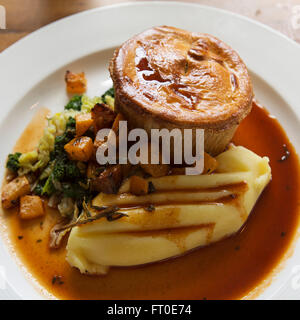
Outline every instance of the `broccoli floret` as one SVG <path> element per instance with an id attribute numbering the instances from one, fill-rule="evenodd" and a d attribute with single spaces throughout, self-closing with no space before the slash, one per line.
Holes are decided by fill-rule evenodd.
<path id="1" fill-rule="evenodd" d="M 65 165 L 63 160 L 59 161 L 57 161 L 54 166 L 52 173 L 54 181 L 55 180 L 60 181 L 64 179 L 65 175 Z"/>
<path id="2" fill-rule="evenodd" d="M 43 187 L 45 183 L 45 180 L 41 181 L 39 181 L 33 190 L 33 193 L 37 195 L 41 196 L 43 191 Z"/>
<path id="3" fill-rule="evenodd" d="M 66 131 L 61 135 L 55 138 L 54 149 L 51 153 L 50 158 L 51 164 L 53 168 L 47 180 L 39 186 L 37 186 L 36 191 L 43 195 L 51 196 L 52 194 L 56 192 L 64 196 L 69 197 L 82 201 L 85 196 L 90 192 L 79 185 L 77 181 L 83 181 L 84 177 L 77 165 L 76 162 L 69 159 L 64 147 L 70 140 L 74 138 L 75 134 L 75 127 L 76 123 L 74 118 L 70 117 L 68 120 L 66 127 Z M 62 188 L 56 189 L 57 185 L 63 186 Z M 61 183 L 59 184 L 55 184 L 56 181 Z"/>
<path id="4" fill-rule="evenodd" d="M 64 146 L 70 141 L 74 138 L 74 132 L 70 131 L 71 130 L 66 130 L 63 135 L 58 136 L 55 138 L 54 149 L 51 153 L 50 156 L 50 160 L 54 160 L 61 157 L 67 157 L 67 156 L 64 150 Z"/>
<path id="5" fill-rule="evenodd" d="M 53 179 L 58 181 L 62 181 L 67 180 L 67 181 L 72 180 L 72 181 L 81 178 L 81 173 L 79 168 L 77 167 L 76 162 L 72 161 L 68 159 L 66 154 L 62 155 L 64 156 L 61 156 L 56 160 L 55 165 L 53 171 Z"/>
<path id="6" fill-rule="evenodd" d="M 64 108 L 65 110 L 69 110 L 71 109 L 79 111 L 81 110 L 82 102 L 82 98 L 81 100 L 82 96 L 80 95 L 74 95 L 70 100 L 66 106 Z"/>
<path id="7" fill-rule="evenodd" d="M 46 195 L 51 196 L 56 190 L 53 183 L 53 176 L 51 173 L 50 175 L 46 181 L 45 185 L 43 187 L 41 195 L 42 193 L 42 195 Z"/>
<path id="8" fill-rule="evenodd" d="M 66 130 L 75 130 L 76 125 L 76 121 L 73 117 L 69 117 L 69 118 L 66 124 Z"/>
<path id="9" fill-rule="evenodd" d="M 53 193 L 58 192 L 62 192 L 63 196 L 72 198 L 77 200 L 82 201 L 85 196 L 86 198 L 89 194 L 89 191 L 85 189 L 77 183 L 75 182 L 59 181 L 61 182 L 62 190 L 56 190 L 56 189 L 53 182 L 57 181 L 55 175 L 54 171 L 53 171 L 46 181 L 42 189 L 41 195 L 46 195 L 51 196 Z M 36 192 L 40 192 L 40 187 L 38 187 L 36 191 Z"/>
<path id="10" fill-rule="evenodd" d="M 77 166 L 75 162 L 71 161 L 67 161 L 69 162 L 65 163 L 65 171 L 66 179 L 71 180 L 75 180 L 81 178 L 81 174 L 80 170 Z"/>
<path id="11" fill-rule="evenodd" d="M 62 161 L 58 160 L 59 161 L 55 160 L 53 168 L 49 176 L 44 184 L 42 182 L 36 186 L 38 187 L 36 191 L 40 193 L 40 187 L 42 187 L 41 195 L 46 195 L 50 196 L 57 191 L 54 184 L 54 181 L 60 181 L 64 178 L 65 174 L 65 169 Z"/>
<path id="12" fill-rule="evenodd" d="M 83 198 L 89 195 L 89 192 L 78 184 L 76 183 L 63 183 L 62 185 L 63 193 L 65 197 L 69 197 L 80 201 L 84 199 Z"/>
<path id="13" fill-rule="evenodd" d="M 67 132 L 63 133 L 65 134 L 56 137 L 55 140 L 55 146 L 53 147 L 56 147 L 60 149 L 71 140 L 71 137 L 68 137 Z"/>
<path id="14" fill-rule="evenodd" d="M 7 168 L 14 172 L 17 172 L 20 167 L 19 160 L 21 153 L 17 152 L 16 153 L 8 155 L 8 159 L 6 165 Z"/>
<path id="15" fill-rule="evenodd" d="M 111 88 L 104 93 L 101 97 L 104 103 L 106 103 L 106 101 L 105 97 L 107 96 L 111 96 L 113 99 L 115 96 L 114 88 L 113 87 Z"/>

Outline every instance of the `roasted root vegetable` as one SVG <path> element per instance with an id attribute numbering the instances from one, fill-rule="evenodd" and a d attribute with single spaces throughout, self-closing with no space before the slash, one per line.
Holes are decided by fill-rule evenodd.
<path id="1" fill-rule="evenodd" d="M 111 135 L 114 133 L 116 137 L 115 143 L 117 148 L 119 144 L 119 127 L 120 121 L 125 120 L 122 114 L 118 113 L 115 118 L 113 122 L 112 127 L 108 136 L 106 140 L 104 141 L 100 141 L 96 139 L 95 139 L 94 143 L 94 147 L 97 149 L 99 146 L 108 141 L 109 141 Z"/>
<path id="2" fill-rule="evenodd" d="M 133 168 L 131 164 L 129 163 L 120 165 L 121 167 L 122 174 L 122 178 L 123 180 L 127 178 L 130 174 L 132 172 L 132 168 Z"/>
<path id="3" fill-rule="evenodd" d="M 130 178 L 130 193 L 136 195 L 144 195 L 148 194 L 149 185 L 148 181 L 138 176 L 133 176 L 131 177 Z"/>
<path id="4" fill-rule="evenodd" d="M 32 219 L 43 216 L 45 213 L 42 199 L 38 196 L 26 195 L 21 197 L 20 202 L 20 212 L 19 214 L 21 219 Z"/>
<path id="5" fill-rule="evenodd" d="M 93 143 L 92 139 L 90 137 L 82 136 L 83 137 L 78 137 L 73 139 L 68 143 L 64 146 L 64 148 L 68 155 L 71 160 L 83 161 L 84 162 L 88 161 L 92 155 L 94 150 Z"/>
<path id="6" fill-rule="evenodd" d="M 97 162 L 93 161 L 89 161 L 88 163 L 86 175 L 87 175 L 87 178 L 92 179 L 93 179 L 97 177 L 103 172 L 105 168 L 104 166 L 100 166 Z"/>
<path id="7" fill-rule="evenodd" d="M 2 192 L 2 207 L 6 209 L 14 206 L 17 204 L 20 197 L 30 193 L 30 184 L 28 180 L 25 176 L 21 176 L 23 177 L 18 177 L 13 180 L 4 186 Z"/>
<path id="8" fill-rule="evenodd" d="M 83 72 L 79 73 L 75 73 L 68 71 L 67 70 L 65 76 L 66 88 L 67 92 L 71 94 L 81 94 L 85 92 L 86 90 L 87 85 L 87 81 L 85 77 L 85 73 Z"/>
<path id="9" fill-rule="evenodd" d="M 121 165 L 118 164 L 107 168 L 96 178 L 91 181 L 91 183 L 93 190 L 104 193 L 111 194 L 117 193 L 121 184 L 123 178 L 123 174 Z"/>
<path id="10" fill-rule="evenodd" d="M 203 172 L 200 174 L 207 174 L 211 173 L 216 170 L 216 169 L 218 165 L 217 160 L 208 154 L 209 153 L 204 152 L 204 163 Z M 171 167 L 170 174 L 173 175 L 185 175 L 185 167 L 173 167 L 172 169 Z"/>
<path id="11" fill-rule="evenodd" d="M 161 161 L 163 160 L 162 154 L 158 149 L 157 151 L 159 158 L 159 163 L 157 164 L 151 164 L 151 157 L 152 147 L 150 142 L 148 145 L 148 158 L 143 159 L 142 157 L 141 161 L 140 166 L 144 172 L 151 175 L 153 177 L 159 177 L 168 175 L 168 174 L 170 170 L 170 165 L 161 163 L 164 161 Z"/>
<path id="12" fill-rule="evenodd" d="M 185 175 L 185 167 L 172 167 L 170 171 L 170 175 Z"/>
<path id="13" fill-rule="evenodd" d="M 218 165 L 218 161 L 207 153 L 205 151 L 204 154 L 204 163 L 203 170 L 201 174 L 206 174 L 214 172 L 217 169 Z M 171 167 L 170 174 L 173 175 L 185 175 L 185 167 L 173 167 L 172 169 Z"/>
<path id="14" fill-rule="evenodd" d="M 113 131 L 114 132 L 116 136 L 116 146 L 120 145 L 119 144 L 119 131 L 120 121 L 126 120 L 125 119 L 121 113 L 118 113 L 114 120 L 113 125 L 112 123 L 112 128 L 108 137 L 108 141 L 110 138 L 110 133 L 111 135 Z"/>
<path id="15" fill-rule="evenodd" d="M 103 171 L 96 177 L 91 179 L 91 186 L 93 191 L 101 192 L 109 194 L 117 193 L 121 185 L 122 181 L 128 177 L 130 173 L 132 168 L 131 164 L 118 164 L 116 165 L 107 167 L 104 171 Z"/>
<path id="16" fill-rule="evenodd" d="M 91 115 L 93 120 L 94 120 L 94 125 L 95 133 L 97 133 L 99 129 L 106 128 L 111 128 L 112 125 L 116 116 L 116 114 L 110 107 L 105 104 L 101 103 L 97 103 L 91 111 Z"/>
<path id="17" fill-rule="evenodd" d="M 93 119 L 92 118 L 91 113 L 83 113 L 75 116 L 76 126 L 76 136 L 81 136 L 91 127 L 93 123 Z"/>
<path id="18" fill-rule="evenodd" d="M 125 119 L 121 113 L 118 113 L 116 116 L 112 125 L 112 129 L 115 133 L 117 136 L 119 133 L 119 129 L 120 121 L 126 120 Z"/>
<path id="19" fill-rule="evenodd" d="M 166 164 L 152 164 L 148 163 L 150 164 L 140 164 L 140 165 L 143 170 L 144 171 L 149 174 L 153 177 L 160 177 L 168 175 L 170 168 L 170 166 Z"/>
<path id="20" fill-rule="evenodd" d="M 217 169 L 218 164 L 217 160 L 208 154 L 209 153 L 204 152 L 204 168 L 202 174 L 206 174 L 211 173 Z"/>

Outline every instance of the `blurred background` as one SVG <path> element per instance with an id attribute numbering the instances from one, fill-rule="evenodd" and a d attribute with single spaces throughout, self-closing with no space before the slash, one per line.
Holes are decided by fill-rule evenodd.
<path id="1" fill-rule="evenodd" d="M 0 25 L 0 52 L 22 37 L 47 24 L 63 17 L 89 9 L 99 7 L 121 3 L 128 2 L 123 0 L 0 0 L 0 20 L 1 18 L 1 11 L 6 13 L 5 17 L 6 23 L 5 30 L 4 28 L 3 17 Z M 224 9 L 244 15 L 268 25 L 300 43 L 300 0 L 184 0 L 183 2 L 192 2 Z M 132 0 L 129 2 L 140 2 L 140 0 Z"/>

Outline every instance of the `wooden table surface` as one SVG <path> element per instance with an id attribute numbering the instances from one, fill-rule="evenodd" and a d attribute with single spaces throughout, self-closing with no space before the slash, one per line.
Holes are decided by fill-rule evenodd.
<path id="1" fill-rule="evenodd" d="M 127 2 L 126 0 L 0 0 L 0 5 L 4 7 L 6 12 L 6 29 L 0 31 L 0 52 L 19 39 L 25 36 L 35 30 L 51 22 L 64 17 L 81 11 L 106 5 Z M 191 2 L 223 8 L 249 17 L 264 23 L 280 31 L 296 41 L 300 43 L 300 0 L 188 0 Z M 131 0 L 131 2 L 136 2 L 140 0 Z"/>

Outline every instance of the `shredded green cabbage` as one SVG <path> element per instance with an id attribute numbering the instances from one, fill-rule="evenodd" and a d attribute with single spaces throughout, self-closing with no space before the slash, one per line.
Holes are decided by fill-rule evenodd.
<path id="1" fill-rule="evenodd" d="M 105 100 L 108 106 L 109 105 L 113 110 L 114 108 L 114 104 L 115 100 L 112 96 L 108 95 L 106 95 L 105 98 Z"/>
<path id="2" fill-rule="evenodd" d="M 19 159 L 20 168 L 17 174 L 22 175 L 26 174 L 30 172 L 34 172 L 39 169 L 46 167 L 50 159 L 50 152 L 53 150 L 54 146 L 55 137 L 59 135 L 63 134 L 66 128 L 66 124 L 69 118 L 70 117 L 74 117 L 81 112 L 73 110 L 66 110 L 55 114 L 50 118 L 48 119 L 48 123 L 44 131 L 43 137 L 40 140 L 36 149 L 36 150 L 25 153 L 21 155 Z"/>
<path id="3" fill-rule="evenodd" d="M 85 113 L 91 112 L 92 108 L 98 103 L 103 103 L 103 101 L 101 97 L 97 97 L 97 96 L 93 98 L 89 98 L 88 96 L 84 95 L 82 97 L 82 104 L 81 111 Z"/>

